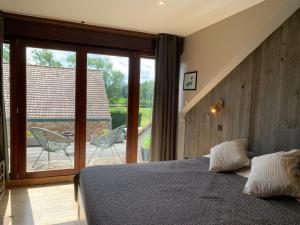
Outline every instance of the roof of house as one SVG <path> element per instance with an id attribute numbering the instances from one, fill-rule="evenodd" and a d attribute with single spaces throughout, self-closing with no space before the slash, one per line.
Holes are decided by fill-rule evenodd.
<path id="1" fill-rule="evenodd" d="M 27 119 L 75 119 L 75 68 L 66 68 L 54 67 L 31 65 L 27 65 L 27 88 L 26 86 L 27 94 Z M 87 75 L 87 119 L 104 119 L 110 118 L 110 114 L 108 102 L 103 79 L 101 72 L 97 70 L 88 70 Z M 9 115 L 9 81 L 8 83 L 9 75 L 9 64 L 3 64 L 4 84 L 6 86 L 4 89 L 4 96 L 5 98 L 7 115 Z"/>

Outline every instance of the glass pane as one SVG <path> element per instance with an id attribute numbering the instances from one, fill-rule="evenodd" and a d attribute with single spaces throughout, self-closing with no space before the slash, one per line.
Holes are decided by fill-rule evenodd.
<path id="1" fill-rule="evenodd" d="M 138 153 L 138 162 L 148 162 L 150 154 L 151 148 L 151 130 L 152 122 L 153 100 L 154 92 L 155 70 L 155 60 L 147 58 L 141 58 L 140 63 L 140 86 L 139 109 L 139 120 Z"/>
<path id="2" fill-rule="evenodd" d="M 86 136 L 86 166 L 110 164 L 121 164 L 125 162 L 126 140 L 126 127 L 128 94 L 128 81 L 129 61 L 128 57 L 111 56 L 107 55 L 89 54 L 87 56 L 88 69 L 87 74 L 87 113 Z"/>
<path id="3" fill-rule="evenodd" d="M 75 99 L 76 57 L 75 52 L 26 47 L 26 69 L 27 121 L 27 172 L 54 170 L 69 169 L 74 168 L 74 161 L 75 113 Z"/>
<path id="4" fill-rule="evenodd" d="M 10 55 L 10 45 L 8 44 L 3 44 L 3 85 L 4 99 L 6 118 L 7 131 L 8 145 L 9 162 L 9 166 L 8 168 L 10 173 L 10 61 L 9 63 Z"/>

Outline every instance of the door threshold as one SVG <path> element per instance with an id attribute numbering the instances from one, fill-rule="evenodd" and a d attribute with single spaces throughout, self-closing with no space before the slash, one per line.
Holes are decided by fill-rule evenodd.
<path id="1" fill-rule="evenodd" d="M 8 189 L 16 187 L 28 186 L 41 185 L 55 184 L 66 183 L 72 183 L 73 181 L 74 175 L 70 175 L 66 176 L 58 176 L 50 177 L 36 178 L 30 179 L 14 180 L 10 180 L 6 182 L 6 188 Z"/>

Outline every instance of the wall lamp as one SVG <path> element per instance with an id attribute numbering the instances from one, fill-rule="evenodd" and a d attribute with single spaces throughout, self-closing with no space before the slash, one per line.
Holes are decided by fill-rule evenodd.
<path id="1" fill-rule="evenodd" d="M 210 108 L 210 112 L 213 114 L 215 114 L 221 110 L 222 107 L 223 109 L 224 105 L 224 101 L 222 100 L 217 101 L 214 105 L 213 104 Z"/>

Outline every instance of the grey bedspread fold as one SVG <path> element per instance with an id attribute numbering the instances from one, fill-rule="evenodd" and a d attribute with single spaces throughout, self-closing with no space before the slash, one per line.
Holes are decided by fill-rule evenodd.
<path id="1" fill-rule="evenodd" d="M 291 198 L 283 198 L 261 199 L 246 195 L 241 192 L 247 179 L 232 173 L 214 173 L 208 172 L 208 158 L 202 158 L 194 160 L 171 161 L 155 163 L 111 166 L 97 166 L 84 169 L 80 172 L 78 180 L 89 225 L 300 225 L 300 203 Z"/>

